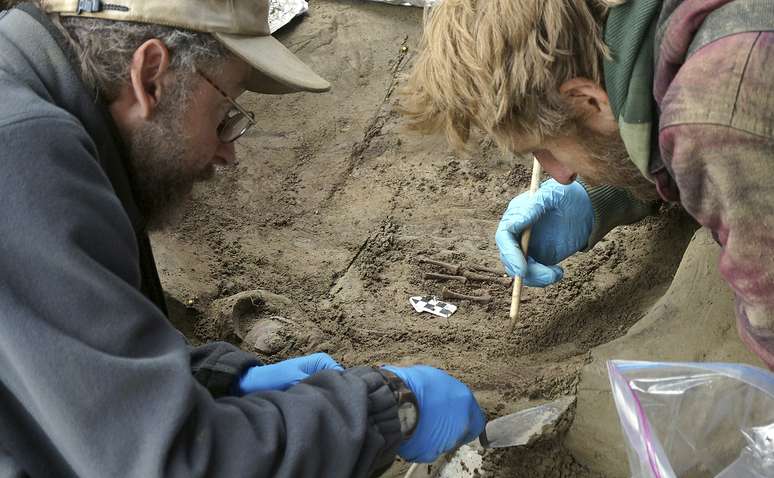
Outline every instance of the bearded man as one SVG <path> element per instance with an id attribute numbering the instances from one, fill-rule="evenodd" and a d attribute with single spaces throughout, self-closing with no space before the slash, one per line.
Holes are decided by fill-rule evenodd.
<path id="1" fill-rule="evenodd" d="M 469 388 L 442 371 L 426 366 L 345 369 L 323 353 L 263 366 L 251 355 L 223 342 L 192 349 L 165 318 L 165 304 L 147 234 L 148 228 L 163 223 L 170 210 L 187 196 L 194 182 L 212 176 L 214 167 L 235 162 L 234 142 L 255 123 L 255 117 L 235 100 L 245 90 L 264 93 L 319 92 L 330 86 L 268 34 L 268 0 L 48 0 L 0 12 L 0 159 L 6 171 L 0 177 L 0 192 L 5 209 L 0 219 L 0 469 L 0 475 L 19 477 L 242 477 L 366 477 L 388 468 L 396 453 L 411 461 L 428 461 L 481 433 L 485 418 Z"/>
<path id="2" fill-rule="evenodd" d="M 558 263 L 576 252 L 589 249 L 616 225 L 634 222 L 653 212 L 657 198 L 680 202 L 687 212 L 712 231 L 720 246 L 720 273 L 736 294 L 738 329 L 742 339 L 770 368 L 774 368 L 774 186 L 771 180 L 774 158 L 774 11 L 768 0 L 445 0 L 429 14 L 421 52 L 407 84 L 404 108 L 416 130 L 445 133 L 453 144 L 465 144 L 473 127 L 482 130 L 509 152 L 532 153 L 553 179 L 544 182 L 534 197 L 524 194 L 512 199 L 498 228 L 496 239 L 504 266 L 511 275 L 523 276 L 526 285 L 545 286 L 560 280 L 563 272 Z M 527 227 L 533 227 L 528 258 L 522 253 L 518 240 Z"/>

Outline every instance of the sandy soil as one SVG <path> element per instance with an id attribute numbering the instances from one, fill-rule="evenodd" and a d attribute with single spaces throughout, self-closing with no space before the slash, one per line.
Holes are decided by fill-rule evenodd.
<path id="1" fill-rule="evenodd" d="M 513 334 L 508 334 L 509 290 L 497 284 L 460 284 L 423 280 L 423 272 L 444 272 L 417 261 L 421 257 L 500 268 L 493 237 L 498 219 L 510 198 L 527 188 L 530 161 L 506 156 L 486 141 L 480 141 L 464 154 L 452 152 L 441 139 L 406 135 L 395 109 L 401 77 L 409 68 L 420 33 L 421 10 L 359 1 L 313 0 L 310 15 L 278 35 L 297 54 L 333 84 L 332 92 L 320 95 L 299 94 L 282 97 L 246 95 L 241 100 L 257 113 L 259 126 L 237 144 L 241 163 L 199 188 L 179 228 L 153 237 L 163 283 L 169 294 L 175 323 L 194 340 L 226 339 L 254 351 L 255 335 L 247 336 L 251 327 L 277 315 L 273 340 L 261 342 L 267 362 L 322 349 L 346 365 L 421 362 L 445 368 L 472 387 L 491 418 L 546 400 L 573 394 L 590 348 L 621 336 L 666 289 L 695 226 L 679 211 L 669 210 L 638 225 L 619 228 L 589 252 L 567 261 L 564 281 L 544 290 L 526 289 L 521 322 Z M 530 448 L 487 453 L 482 476 L 591 477 L 561 446 L 561 435 Z M 456 301 L 460 310 L 447 320 L 414 313 L 407 301 L 413 295 L 439 295 L 444 285 L 467 294 L 491 294 L 491 304 Z M 398 464 L 387 476 L 401 476 L 406 464 Z M 263 290 L 279 296 L 247 292 Z"/>

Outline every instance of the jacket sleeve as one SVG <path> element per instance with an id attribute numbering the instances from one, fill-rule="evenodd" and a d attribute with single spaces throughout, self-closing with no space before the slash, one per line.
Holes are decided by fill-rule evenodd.
<path id="1" fill-rule="evenodd" d="M 214 342 L 195 347 L 189 346 L 191 371 L 195 379 L 208 390 L 216 398 L 230 394 L 237 381 L 247 369 L 260 364 L 255 355 L 244 351 L 227 342 Z"/>
<path id="2" fill-rule="evenodd" d="M 771 81 L 774 75 L 774 32 L 752 32 L 726 36 L 697 51 L 682 66 L 661 100 L 662 114 L 660 136 L 662 156 L 678 187 L 683 206 L 699 223 L 710 229 L 721 246 L 719 269 L 721 274 L 736 294 L 738 330 L 742 339 L 770 368 L 774 369 L 774 183 L 771 178 L 774 167 L 774 94 Z"/>
<path id="3" fill-rule="evenodd" d="M 285 392 L 254 393 L 243 397 L 213 395 L 194 378 L 190 353 L 182 337 L 139 291 L 140 276 L 136 243 L 130 222 L 97 162 L 94 144 L 79 124 L 65 117 L 27 119 L 0 126 L 0 162 L 5 170 L 0 175 L 0 189 L 5 207 L 0 222 L 0 387 L 24 411 L 14 416 L 20 424 L 13 434 L 40 437 L 40 451 L 29 466 L 53 472 L 66 463 L 71 475 L 87 478 L 112 476 L 133 477 L 364 477 L 391 462 L 401 436 L 395 399 L 379 373 L 369 368 L 323 372 Z M 225 376 L 242 366 L 236 359 Z"/>
<path id="4" fill-rule="evenodd" d="M 643 201 L 636 198 L 630 193 L 625 190 L 611 186 L 603 185 L 591 187 L 581 179 L 577 180 L 586 190 L 590 197 L 594 213 L 594 223 L 586 249 L 589 250 L 614 228 L 620 225 L 632 224 L 657 213 L 660 201 Z"/>

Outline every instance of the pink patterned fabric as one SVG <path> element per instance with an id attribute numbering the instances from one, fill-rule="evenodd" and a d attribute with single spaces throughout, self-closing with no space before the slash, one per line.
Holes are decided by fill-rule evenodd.
<path id="1" fill-rule="evenodd" d="M 679 189 L 679 199 L 685 208 L 699 223 L 711 229 L 721 246 L 720 272 L 736 294 L 738 327 L 741 338 L 770 368 L 774 367 L 774 32 L 756 32 L 735 34 L 710 43 L 685 60 L 686 53 L 695 32 L 707 14 L 729 0 L 686 0 L 674 12 L 660 46 L 654 81 L 654 93 L 661 112 L 659 138 L 661 154 L 669 175 L 665 171 L 655 175 L 659 190 L 666 199 L 674 200 Z"/>

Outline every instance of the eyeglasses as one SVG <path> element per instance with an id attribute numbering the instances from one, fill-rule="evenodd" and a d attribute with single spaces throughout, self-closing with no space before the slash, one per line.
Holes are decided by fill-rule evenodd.
<path id="1" fill-rule="evenodd" d="M 230 103 L 232 107 L 217 128 L 219 140 L 223 143 L 231 143 L 246 133 L 252 127 L 256 124 L 254 113 L 247 110 L 242 107 L 233 99 L 204 74 L 197 70 L 197 73 L 214 88 Z"/>

